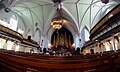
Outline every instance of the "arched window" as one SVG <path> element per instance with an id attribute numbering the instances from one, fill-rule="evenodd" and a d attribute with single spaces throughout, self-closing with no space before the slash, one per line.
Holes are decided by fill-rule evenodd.
<path id="1" fill-rule="evenodd" d="M 10 17 L 10 29 L 14 30 L 15 32 L 17 30 L 17 26 L 18 22 L 17 17 L 15 15 L 12 15 L 11 19 Z"/>
<path id="2" fill-rule="evenodd" d="M 0 48 L 3 48 L 4 44 L 6 41 L 5 39 L 1 38 L 0 39 Z"/>
<path id="3" fill-rule="evenodd" d="M 85 41 L 88 41 L 89 40 L 89 36 L 90 36 L 88 28 L 87 28 L 85 25 L 84 30 Z"/>
<path id="4" fill-rule="evenodd" d="M 7 50 L 12 50 L 12 47 L 13 45 L 15 43 L 9 40 L 7 42 Z"/>

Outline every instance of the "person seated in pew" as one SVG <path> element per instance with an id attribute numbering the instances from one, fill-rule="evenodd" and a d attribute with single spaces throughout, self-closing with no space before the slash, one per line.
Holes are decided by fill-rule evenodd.
<path id="1" fill-rule="evenodd" d="M 94 54 L 94 49 L 90 49 L 90 53 L 93 54 Z"/>
<path id="2" fill-rule="evenodd" d="M 43 48 L 43 54 L 46 54 L 47 52 L 46 48 Z"/>
<path id="3" fill-rule="evenodd" d="M 75 55 L 79 55 L 80 53 L 80 48 L 78 46 L 74 53 Z"/>

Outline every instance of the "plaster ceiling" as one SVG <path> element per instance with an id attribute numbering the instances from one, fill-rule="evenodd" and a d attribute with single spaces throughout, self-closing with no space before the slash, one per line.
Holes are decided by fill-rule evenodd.
<path id="1" fill-rule="evenodd" d="M 102 0 L 62 0 L 62 14 L 61 14 L 64 19 L 66 19 L 65 25 L 64 25 L 67 29 L 71 30 L 70 31 L 73 35 L 78 34 L 80 33 L 82 29 L 86 26 L 88 29 L 89 31 L 101 18 L 115 6 L 120 3 L 120 0 L 109 0 L 109 3 L 105 4 L 100 1 Z M 7 3 L 5 2 L 6 7 L 10 9 L 12 13 L 16 15 L 20 18 L 26 29 L 34 29 L 35 27 L 36 21 L 38 24 L 38 26 L 37 26 L 42 34 L 47 35 L 51 37 L 52 34 L 54 30 L 51 26 L 51 23 L 50 25 L 52 18 L 54 18 L 56 15 L 56 8 L 53 3 L 52 0 L 9 0 L 5 0 L 8 1 Z"/>

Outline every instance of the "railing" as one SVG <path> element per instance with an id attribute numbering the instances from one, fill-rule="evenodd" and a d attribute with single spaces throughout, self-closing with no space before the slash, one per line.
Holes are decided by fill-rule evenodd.
<path id="1" fill-rule="evenodd" d="M 96 37 L 94 36 L 98 36 L 96 35 L 103 30 L 104 28 L 105 30 L 107 26 L 112 26 L 110 24 L 114 22 L 115 20 L 119 18 L 120 12 L 120 4 L 119 4 L 114 8 L 100 20 L 91 30 L 90 33 L 90 39 L 94 40 L 92 39 Z"/>

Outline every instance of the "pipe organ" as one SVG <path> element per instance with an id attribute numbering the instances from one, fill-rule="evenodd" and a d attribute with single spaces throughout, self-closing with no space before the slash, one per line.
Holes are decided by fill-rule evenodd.
<path id="1" fill-rule="evenodd" d="M 52 36 L 51 39 L 52 49 L 54 50 L 58 50 L 62 48 L 65 48 L 70 49 L 73 43 L 73 37 L 70 31 L 63 27 L 64 28 L 58 29 L 60 30 L 55 30 L 55 31 Z"/>

